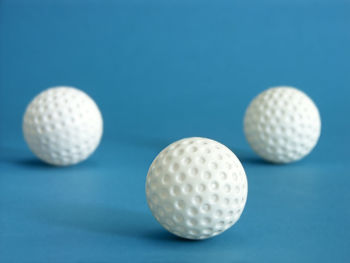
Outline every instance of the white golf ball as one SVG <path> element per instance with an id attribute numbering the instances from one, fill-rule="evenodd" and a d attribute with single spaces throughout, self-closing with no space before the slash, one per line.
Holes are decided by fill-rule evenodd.
<path id="1" fill-rule="evenodd" d="M 299 90 L 292 87 L 287 87 L 281 86 L 268 89 L 257 96 L 249 105 L 244 118 L 244 130 L 246 138 L 253 150 L 265 160 L 277 163 L 287 163 L 299 160 L 311 152 L 319 139 L 321 127 L 321 122 L 319 112 L 315 104 L 306 94 Z"/>
<path id="2" fill-rule="evenodd" d="M 23 122 L 23 131 L 25 139 L 29 147 L 34 154 L 43 161 L 55 165 L 70 165 L 75 164 L 84 160 L 92 154 L 99 144 L 103 130 L 103 122 L 101 114 L 96 104 L 87 94 L 82 91 L 72 87 L 53 87 L 42 92 L 34 98 L 28 106 L 24 115 Z"/>
<path id="3" fill-rule="evenodd" d="M 239 218 L 245 206 L 248 186 L 245 172 L 240 162 L 233 152 L 223 145 L 213 140 L 202 138 L 186 138 L 173 143 L 164 149 L 155 159 L 149 169 L 146 182 L 146 194 L 149 207 L 157 221 L 166 229 L 177 236 L 190 239 L 205 239 L 219 234 L 231 227 Z"/>

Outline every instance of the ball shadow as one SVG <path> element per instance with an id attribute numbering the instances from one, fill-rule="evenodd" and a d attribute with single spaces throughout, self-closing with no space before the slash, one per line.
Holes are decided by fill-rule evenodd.
<path id="1" fill-rule="evenodd" d="M 14 163 L 16 165 L 29 168 L 43 168 L 52 169 L 56 167 L 57 166 L 50 165 L 34 157 L 32 158 L 25 159 L 13 160 L 12 163 Z"/>
<path id="2" fill-rule="evenodd" d="M 176 242 L 185 242 L 194 243 L 198 242 L 198 240 L 190 239 L 183 238 L 172 234 L 169 232 L 165 230 L 160 228 L 161 229 L 155 229 L 146 233 L 144 233 L 143 237 L 157 241 Z"/>
<path id="3" fill-rule="evenodd" d="M 230 148 L 232 152 L 234 152 L 243 165 L 246 164 L 258 165 L 269 166 L 275 166 L 276 164 L 269 162 L 265 160 L 258 156 L 252 151 L 245 150 L 234 147 L 228 147 Z"/>
<path id="4" fill-rule="evenodd" d="M 80 168 L 85 167 L 92 168 L 90 167 L 95 167 L 99 164 L 93 159 L 89 158 L 79 163 L 73 165 L 63 166 L 52 165 L 45 162 L 36 157 L 28 151 L 18 149 L 10 148 L 0 147 L 0 163 L 4 163 L 12 165 L 17 167 L 21 167 L 27 169 L 34 169 L 41 170 L 52 169 L 50 170 L 59 169 L 75 169 L 76 167 Z"/>
<path id="5" fill-rule="evenodd" d="M 48 204 L 44 205 L 42 204 L 34 209 L 29 209 L 30 216 L 43 223 L 63 227 L 82 230 L 110 236 L 120 236 L 128 238 L 142 239 L 159 245 L 180 243 L 204 244 L 212 239 L 198 240 L 192 240 L 179 237 L 170 233 L 159 225 L 150 213 L 136 211 L 120 208 L 113 208 L 95 204 L 80 204 L 66 203 L 58 205 Z M 230 241 L 238 244 L 242 242 L 239 237 Z"/>
<path id="6" fill-rule="evenodd" d="M 184 239 L 171 234 L 165 230 L 155 221 L 151 215 L 146 213 L 119 208 L 113 208 L 92 204 L 80 204 L 64 203 L 66 204 L 54 205 L 47 204 L 31 211 L 31 215 L 40 221 L 49 224 L 77 229 L 108 235 L 115 235 L 132 238 L 142 238 L 156 242 L 191 242 L 191 240 Z"/>
<path id="7" fill-rule="evenodd" d="M 40 221 L 49 224 L 84 230 L 111 235 L 135 236 L 138 233 L 145 227 L 145 223 L 147 219 L 143 213 L 116 208 L 112 208 L 101 206 L 94 204 L 80 204 L 67 203 L 63 204 L 58 204 L 54 205 L 50 204 L 43 205 L 31 211 L 31 215 Z"/>

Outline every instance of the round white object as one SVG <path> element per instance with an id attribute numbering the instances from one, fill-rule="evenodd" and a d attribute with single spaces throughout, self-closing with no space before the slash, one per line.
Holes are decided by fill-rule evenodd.
<path id="1" fill-rule="evenodd" d="M 299 160 L 311 152 L 315 146 L 319 138 L 321 129 L 321 122 L 319 112 L 313 101 L 304 92 L 292 87 L 280 86 L 282 87 L 274 87 L 267 90 L 258 95 L 250 104 L 247 109 L 244 120 L 244 131 L 248 142 L 255 152 L 265 160 L 276 163 L 289 163 Z"/>
<path id="2" fill-rule="evenodd" d="M 246 174 L 240 162 L 233 152 L 220 143 L 210 139 L 193 137 L 195 138 L 186 138 L 175 142 L 164 149 L 155 159 L 149 169 L 146 182 L 146 191 L 147 201 L 152 213 L 157 220 L 165 229 L 178 236 L 189 239 L 205 239 L 219 234 L 231 227 L 240 217 L 246 202 L 248 188 Z"/>
<path id="3" fill-rule="evenodd" d="M 34 98 L 28 106 L 24 115 L 23 122 L 23 131 L 25 139 L 29 147 L 34 154 L 43 161 L 53 165 L 57 165 L 62 166 L 75 164 L 84 160 L 90 156 L 98 146 L 102 136 L 103 128 L 103 122 L 101 114 L 96 104 L 87 94 L 82 91 L 72 87 L 53 87 L 42 92 Z"/>

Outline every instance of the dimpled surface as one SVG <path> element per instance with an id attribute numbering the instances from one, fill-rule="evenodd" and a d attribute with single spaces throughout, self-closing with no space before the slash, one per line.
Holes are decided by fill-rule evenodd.
<path id="1" fill-rule="evenodd" d="M 236 156 L 225 146 L 215 141 L 204 138 L 186 138 L 173 143 L 163 150 L 154 160 L 148 172 L 146 183 L 146 193 L 148 204 L 153 214 L 159 223 L 170 232 L 181 237 L 191 239 L 203 239 L 218 235 L 233 225 L 239 218 L 245 206 L 247 195 L 247 181 L 244 169 Z"/>
<path id="2" fill-rule="evenodd" d="M 251 103 L 246 112 L 244 122 L 244 129 L 247 140 L 256 153 L 266 160 L 278 163 L 287 163 L 299 160 L 311 152 L 316 144 L 320 135 L 321 125 L 320 116 L 317 107 L 307 95 L 299 90 L 291 87 L 275 87 L 267 90 L 258 95 Z"/>
<path id="3" fill-rule="evenodd" d="M 75 88 L 69 87 L 54 87 L 42 92 L 32 100 L 26 110 L 23 120 L 23 131 L 25 139 L 29 147 L 36 156 L 47 163 L 55 165 L 72 165 L 84 160 L 91 155 L 98 145 L 102 136 L 103 124 L 101 113 L 93 100 L 85 93 Z"/>

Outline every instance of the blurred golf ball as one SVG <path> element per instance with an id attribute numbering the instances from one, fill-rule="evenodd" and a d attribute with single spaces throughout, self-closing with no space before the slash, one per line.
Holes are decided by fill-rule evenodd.
<path id="1" fill-rule="evenodd" d="M 101 114 L 96 104 L 87 94 L 82 91 L 72 87 L 53 87 L 42 92 L 33 99 L 28 106 L 24 115 L 23 122 L 23 131 L 25 139 L 29 147 L 34 154 L 43 161 L 53 165 L 70 165 L 75 164 L 84 160 L 92 154 L 99 144 L 103 130 L 103 123 Z"/>
<path id="2" fill-rule="evenodd" d="M 321 122 L 319 112 L 313 101 L 304 93 L 296 88 L 283 86 L 279 87 L 274 87 L 267 90 L 258 95 L 249 105 L 244 118 L 244 129 L 245 135 L 250 145 L 256 153 L 266 160 L 277 163 L 287 163 L 299 160 L 308 154 L 315 146 L 320 136 Z"/>
<path id="3" fill-rule="evenodd" d="M 164 149 L 155 159 L 149 169 L 146 182 L 146 191 L 147 201 L 151 211 L 156 219 L 165 229 L 178 236 L 190 239 L 205 239 L 219 234 L 231 227 L 239 218 L 245 206 L 247 195 L 247 181 L 245 172 L 240 162 L 233 152 L 223 145 L 216 141 L 204 138 L 186 138 L 173 143 Z"/>

